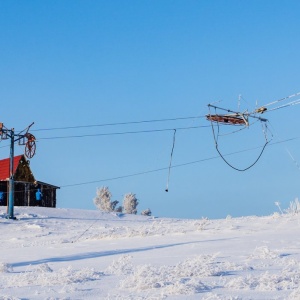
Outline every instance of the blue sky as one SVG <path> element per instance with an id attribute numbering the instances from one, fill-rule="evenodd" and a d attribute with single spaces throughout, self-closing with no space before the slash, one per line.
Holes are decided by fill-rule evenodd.
<path id="1" fill-rule="evenodd" d="M 124 193 L 134 192 L 140 202 L 139 211 L 149 207 L 156 216 L 191 218 L 260 215 L 269 214 L 277 210 L 274 201 L 279 201 L 284 208 L 299 195 L 300 172 L 295 162 L 300 161 L 300 140 L 298 136 L 300 104 L 265 114 L 270 123 L 273 138 L 257 164 L 247 172 L 237 172 L 226 165 L 215 150 L 210 123 L 202 117 L 209 112 L 206 104 L 218 101 L 218 106 L 237 111 L 239 95 L 243 95 L 239 110 L 253 110 L 257 104 L 262 105 L 300 91 L 299 74 L 300 22 L 298 13 L 300 8 L 299 1 L 230 1 L 0 1 L 0 77 L 1 121 L 6 127 L 21 130 L 34 121 L 31 133 L 37 137 L 37 154 L 31 160 L 31 168 L 36 178 L 62 187 L 58 194 L 58 207 L 95 209 L 92 200 L 95 196 L 97 187 L 109 186 L 115 200 L 122 201 Z M 227 157 L 233 165 L 243 168 L 255 161 L 264 143 L 264 138 L 260 124 L 255 124 L 248 129 L 219 138 L 221 153 L 241 152 Z M 174 128 L 199 127 L 193 129 L 177 130 L 172 165 L 169 189 L 169 193 L 165 192 Z M 182 120 L 108 126 L 87 126 L 197 116 Z M 9 157 L 8 141 L 2 141 L 0 145 L 0 158 Z M 105 180 L 164 168 L 164 170 L 112 180 Z M 104 136 L 100 134 L 129 132 L 144 131 L 140 133 Z M 23 147 L 16 146 L 15 155 L 23 153 Z M 291 141 L 283 143 L 279 141 L 297 137 Z"/>

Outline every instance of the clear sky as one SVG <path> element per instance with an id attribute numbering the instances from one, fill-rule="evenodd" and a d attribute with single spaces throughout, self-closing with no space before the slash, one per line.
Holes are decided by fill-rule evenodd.
<path id="1" fill-rule="evenodd" d="M 0 1 L 0 120 L 6 127 L 21 130 L 34 121 L 31 133 L 37 137 L 37 153 L 31 160 L 31 169 L 38 180 L 61 186 L 58 192 L 58 207 L 95 209 L 92 200 L 96 196 L 96 187 L 109 186 L 114 200 L 122 201 L 124 194 L 134 192 L 140 201 L 139 210 L 150 208 L 155 216 L 191 218 L 220 218 L 228 216 L 259 215 L 270 214 L 278 209 L 273 203 L 278 200 L 284 209 L 300 194 L 299 187 L 300 172 L 296 163 L 300 163 L 299 104 L 265 114 L 273 137 L 257 164 L 246 172 L 235 171 L 225 164 L 216 151 L 210 124 L 204 117 L 208 112 L 207 104 L 219 101 L 218 106 L 233 110 L 253 110 L 258 105 L 263 105 L 300 91 L 299 73 L 300 67 L 300 1 L 254 1 L 73 1 Z M 265 141 L 261 126 L 257 123 L 247 129 L 219 138 L 219 147 L 223 154 L 239 152 L 226 157 L 235 167 L 244 168 L 256 160 Z M 167 182 L 174 128 L 199 127 L 176 131 L 172 165 L 168 193 L 164 192 Z M 8 140 L 0 143 L 0 158 L 9 157 Z M 22 154 L 25 147 L 15 145 L 15 155 Z M 173 121 L 132 123 L 160 119 L 178 119 Z M 99 126 L 107 123 L 120 125 Z M 227 127 L 229 133 L 236 129 Z M 127 132 L 139 133 L 113 135 Z M 279 141 L 296 138 L 287 142 Z"/>

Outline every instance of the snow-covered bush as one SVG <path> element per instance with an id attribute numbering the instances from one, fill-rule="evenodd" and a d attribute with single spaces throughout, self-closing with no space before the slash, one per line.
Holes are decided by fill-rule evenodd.
<path id="1" fill-rule="evenodd" d="M 283 212 L 280 206 L 280 202 L 276 201 L 278 202 L 275 202 L 275 204 L 278 208 L 281 214 L 283 214 Z"/>
<path id="2" fill-rule="evenodd" d="M 210 223 L 209 219 L 207 218 L 203 218 L 200 220 L 195 221 L 195 223 L 194 224 L 197 230 L 200 231 L 204 230 Z"/>
<path id="3" fill-rule="evenodd" d="M 106 272 L 109 274 L 122 275 L 126 275 L 132 273 L 133 266 L 131 260 L 132 260 L 132 256 L 128 255 L 123 255 L 121 256 L 115 260 L 114 259 L 112 263 L 106 270 Z"/>
<path id="4" fill-rule="evenodd" d="M 23 272 L 13 273 L 8 277 L 0 278 L 4 280 L 0 284 L 6 284 L 4 285 L 9 288 L 27 287 L 33 284 L 36 286 L 48 286 L 59 285 L 59 286 L 79 283 L 80 284 L 87 282 L 101 279 L 104 273 L 95 271 L 93 268 L 87 268 L 75 269 L 70 266 L 66 268 L 62 268 L 55 271 L 50 268 L 46 263 L 42 265 L 37 267 L 30 265 L 27 270 Z M 0 294 L 0 299 L 2 299 Z"/>
<path id="5" fill-rule="evenodd" d="M 124 212 L 128 214 L 135 214 L 137 213 L 137 209 L 138 201 L 135 195 L 136 194 L 130 193 L 126 193 L 128 194 L 125 194 L 123 202 Z"/>
<path id="6" fill-rule="evenodd" d="M 217 270 L 219 274 L 219 267 L 214 262 L 215 256 L 211 255 L 203 255 L 180 262 L 175 265 L 168 265 L 156 266 L 148 264 L 146 265 L 140 265 L 133 267 L 121 282 L 121 287 L 133 291 L 148 291 L 161 289 L 161 293 L 166 296 L 177 295 L 191 295 L 210 290 L 210 287 L 201 282 L 201 278 L 209 276 L 215 276 Z"/>
<path id="7" fill-rule="evenodd" d="M 10 264 L 0 262 L 0 273 L 7 273 L 12 271 L 13 270 L 11 265 L 8 265 Z"/>
<path id="8" fill-rule="evenodd" d="M 116 211 L 116 207 L 119 202 L 120 201 L 114 200 L 116 201 L 111 202 L 111 207 L 112 211 Z"/>
<path id="9" fill-rule="evenodd" d="M 118 203 L 118 201 L 115 201 L 111 202 L 111 199 L 112 195 L 108 187 L 104 186 L 105 187 L 97 188 L 96 195 L 97 196 L 93 199 L 95 206 L 99 209 L 103 211 L 108 212 L 114 211 L 115 208 Z"/>
<path id="10" fill-rule="evenodd" d="M 142 215 L 147 216 L 151 216 L 152 213 L 150 209 L 148 207 L 147 209 L 142 211 L 141 214 Z"/>
<path id="11" fill-rule="evenodd" d="M 283 212 L 280 206 L 280 204 L 279 202 L 275 202 L 275 204 L 279 209 L 280 213 L 283 214 L 284 212 L 288 214 L 298 214 L 300 211 L 300 203 L 298 198 L 294 199 L 296 200 L 290 202 L 290 206 L 286 209 L 283 210 Z"/>
<path id="12" fill-rule="evenodd" d="M 297 197 L 295 200 L 290 202 L 290 207 L 289 205 L 288 209 L 285 210 L 286 213 L 293 214 L 298 214 L 300 211 L 300 203 Z"/>

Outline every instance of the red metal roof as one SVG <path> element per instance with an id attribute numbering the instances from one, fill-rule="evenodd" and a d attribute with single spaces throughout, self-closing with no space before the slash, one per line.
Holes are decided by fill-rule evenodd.
<path id="1" fill-rule="evenodd" d="M 7 159 L 0 160 L 0 179 L 1 181 L 6 180 L 10 177 L 9 174 L 10 163 L 10 159 L 9 158 L 5 158 Z M 14 168 L 13 173 L 15 173 L 17 168 L 20 161 L 23 156 L 24 155 L 14 156 Z"/>

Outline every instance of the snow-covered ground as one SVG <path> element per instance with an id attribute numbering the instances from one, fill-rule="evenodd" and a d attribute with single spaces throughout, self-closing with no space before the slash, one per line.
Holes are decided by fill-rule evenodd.
<path id="1" fill-rule="evenodd" d="M 300 214 L 275 214 L 264 217 L 248 217 L 213 220 L 202 219 L 196 220 L 157 218 L 143 216 L 110 214 L 94 211 L 32 207 L 15 207 L 15 214 L 18 220 L 6 220 L 3 206 L 0 210 L 0 299 L 167 299 L 300 299 Z"/>

